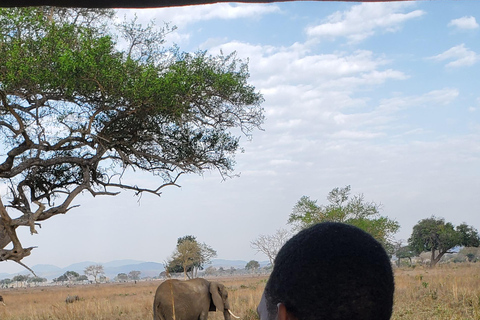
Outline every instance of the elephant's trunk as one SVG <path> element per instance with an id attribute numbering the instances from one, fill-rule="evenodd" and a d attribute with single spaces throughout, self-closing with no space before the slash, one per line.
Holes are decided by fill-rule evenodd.
<path id="1" fill-rule="evenodd" d="M 224 320 L 232 320 L 230 315 L 228 311 L 228 309 L 225 309 L 223 310 Z"/>

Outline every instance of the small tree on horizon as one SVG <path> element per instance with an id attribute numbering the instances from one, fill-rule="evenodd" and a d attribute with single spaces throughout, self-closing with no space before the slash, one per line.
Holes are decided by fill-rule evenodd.
<path id="1" fill-rule="evenodd" d="M 38 285 L 38 283 L 41 283 L 49 281 L 45 278 L 39 277 L 31 277 L 33 278 L 29 278 L 28 281 L 30 283 L 35 283 L 33 284 Z"/>
<path id="2" fill-rule="evenodd" d="M 79 275 L 79 278 L 78 276 L 77 281 L 89 281 L 88 276 L 84 275 Z"/>
<path id="3" fill-rule="evenodd" d="M 260 265 L 258 261 L 254 260 L 251 260 L 246 264 L 245 269 L 255 273 L 256 272 L 257 272 L 260 267 Z"/>
<path id="4" fill-rule="evenodd" d="M 18 275 L 14 276 L 12 280 L 17 283 L 17 287 L 18 287 L 18 283 L 22 283 L 22 286 L 26 286 L 25 285 L 30 278 L 30 275 L 28 274 L 26 275 Z"/>
<path id="5" fill-rule="evenodd" d="M 125 273 L 120 273 L 116 276 L 116 280 L 119 281 L 124 282 L 128 281 L 128 275 Z"/>
<path id="6" fill-rule="evenodd" d="M 412 250 L 410 246 L 406 245 L 405 245 L 397 248 L 396 247 L 395 254 L 395 255 L 397 259 L 397 266 L 400 267 L 401 263 L 401 259 L 408 259 L 411 265 L 412 263 L 412 258 L 416 256 L 415 252 Z"/>
<path id="7" fill-rule="evenodd" d="M 96 265 L 91 265 L 85 268 L 84 273 L 87 276 L 93 276 L 94 278 L 95 283 L 98 283 L 98 279 L 97 279 L 99 276 L 104 274 L 104 269 L 103 265 L 98 264 Z"/>
<path id="8" fill-rule="evenodd" d="M 128 277 L 132 280 L 139 280 L 140 278 L 140 276 L 141 272 L 139 271 L 134 270 L 129 272 Z"/>
<path id="9" fill-rule="evenodd" d="M 66 271 L 64 274 L 64 275 L 69 282 L 72 282 L 77 281 L 78 277 L 80 276 L 79 273 L 78 273 L 74 271 Z"/>
<path id="10" fill-rule="evenodd" d="M 12 279 L 8 278 L 7 278 L 0 280 L 0 285 L 2 288 L 6 288 L 13 282 Z"/>

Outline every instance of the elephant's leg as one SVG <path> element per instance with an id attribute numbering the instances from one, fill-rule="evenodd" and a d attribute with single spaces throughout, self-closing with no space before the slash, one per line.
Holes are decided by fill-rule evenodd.
<path id="1" fill-rule="evenodd" d="M 208 311 L 202 311 L 199 316 L 198 319 L 199 320 L 207 320 L 208 316 Z"/>

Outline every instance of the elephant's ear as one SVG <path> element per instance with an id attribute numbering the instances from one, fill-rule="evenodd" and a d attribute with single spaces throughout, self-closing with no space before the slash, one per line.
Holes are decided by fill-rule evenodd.
<path id="1" fill-rule="evenodd" d="M 210 285 L 210 291 L 212 298 L 212 300 L 217 310 L 222 311 L 224 310 L 224 305 L 223 300 L 220 294 L 221 290 L 222 289 L 218 286 L 222 286 L 222 285 L 215 282 L 211 282 Z"/>

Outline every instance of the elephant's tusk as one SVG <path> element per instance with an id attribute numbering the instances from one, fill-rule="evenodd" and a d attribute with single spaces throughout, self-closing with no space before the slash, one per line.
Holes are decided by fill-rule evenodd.
<path id="1" fill-rule="evenodd" d="M 228 311 L 234 318 L 239 319 L 241 318 L 239 317 L 234 314 L 233 313 L 230 309 L 227 309 Z"/>

